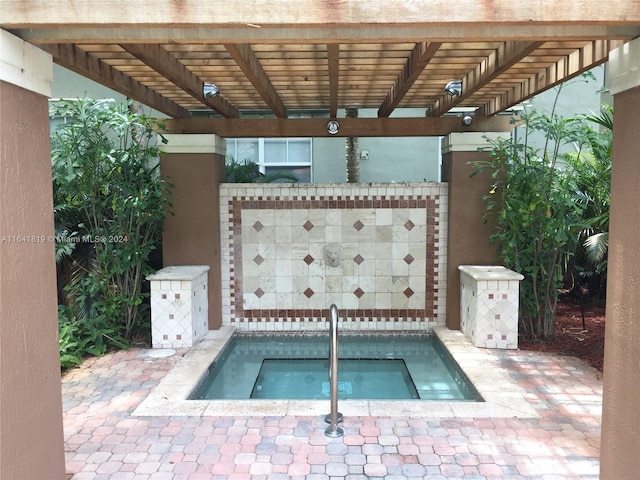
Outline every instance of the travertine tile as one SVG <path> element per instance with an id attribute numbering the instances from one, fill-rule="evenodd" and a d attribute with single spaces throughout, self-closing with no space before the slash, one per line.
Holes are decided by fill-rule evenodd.
<path id="1" fill-rule="evenodd" d="M 259 188 L 248 186 L 221 186 L 222 219 L 223 323 L 253 330 L 270 330 L 270 321 L 278 323 L 296 317 L 326 318 L 330 304 L 335 303 L 344 315 L 359 319 L 350 323 L 354 329 L 358 321 L 365 321 L 368 328 L 379 328 L 371 323 L 392 322 L 380 329 L 397 328 L 400 322 L 416 322 L 421 330 L 445 322 L 446 270 L 446 184 L 429 183 L 401 185 L 302 185 L 287 187 L 266 185 Z M 340 287 L 336 277 L 345 278 Z"/>

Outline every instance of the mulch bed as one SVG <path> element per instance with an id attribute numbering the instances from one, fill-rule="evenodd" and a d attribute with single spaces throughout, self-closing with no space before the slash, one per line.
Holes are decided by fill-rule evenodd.
<path id="1" fill-rule="evenodd" d="M 519 339 L 519 349 L 549 352 L 581 358 L 587 363 L 602 372 L 603 366 L 605 319 L 605 306 L 603 301 L 591 300 L 586 300 L 584 308 L 585 314 L 585 329 L 583 326 L 580 302 L 572 298 L 562 298 L 558 303 L 554 327 L 554 338 L 546 342 L 522 338 Z"/>

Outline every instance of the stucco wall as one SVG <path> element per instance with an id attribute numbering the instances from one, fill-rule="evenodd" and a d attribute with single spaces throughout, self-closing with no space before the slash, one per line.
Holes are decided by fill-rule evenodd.
<path id="1" fill-rule="evenodd" d="M 442 180 L 449 184 L 449 193 L 447 287 L 447 326 L 451 329 L 460 329 L 460 278 L 459 265 L 496 265 L 495 248 L 489 245 L 488 238 L 492 231 L 491 224 L 484 222 L 485 207 L 483 197 L 491 188 L 492 180 L 489 172 L 485 172 L 472 177 L 475 167 L 468 163 L 488 159 L 488 152 L 452 150 L 443 154 Z"/>
<path id="2" fill-rule="evenodd" d="M 601 90 L 605 83 L 605 65 L 601 65 L 592 69 L 584 76 L 580 75 L 563 84 L 558 96 L 559 85 L 532 98 L 527 102 L 538 110 L 549 113 L 555 108 L 556 113 L 565 116 L 575 115 L 581 113 L 588 114 L 592 112 L 598 112 L 602 99 L 602 92 Z"/>
<path id="3" fill-rule="evenodd" d="M 358 142 L 359 150 L 368 152 L 368 159 L 360 159 L 360 182 L 424 182 L 439 181 L 440 141 L 439 137 L 385 137 L 381 138 L 359 137 Z M 313 179 L 315 183 L 345 183 L 346 176 L 345 138 L 314 138 L 313 143 Z M 390 117 L 424 117 L 425 111 L 419 109 L 396 109 Z M 377 109 L 359 109 L 358 116 L 362 118 L 373 118 L 377 116 Z M 344 111 L 339 109 L 338 116 L 344 118 Z"/>
<path id="4" fill-rule="evenodd" d="M 63 479 L 65 472 L 62 422 L 61 388 L 57 331 L 56 283 L 54 258 L 52 188 L 47 97 L 1 81 L 0 84 L 0 198 L 0 479 Z"/>
<path id="5" fill-rule="evenodd" d="M 61 98 L 81 98 L 85 96 L 93 99 L 112 98 L 118 102 L 122 102 L 126 100 L 125 96 L 109 88 L 99 84 L 70 70 L 58 65 L 54 65 L 53 72 L 54 76 L 52 89 L 53 93 L 52 97 L 56 99 Z"/>
<path id="6" fill-rule="evenodd" d="M 186 265 L 210 265 L 208 277 L 208 291 L 209 329 L 220 328 L 221 320 L 220 245 L 219 196 L 219 184 L 224 178 L 224 155 L 209 153 L 169 153 L 161 157 L 161 170 L 163 177 L 176 186 L 173 191 L 173 215 L 166 217 L 163 238 L 163 266 Z"/>
<path id="7" fill-rule="evenodd" d="M 640 297 L 637 290 L 640 279 L 640 204 L 638 197 L 640 190 L 640 130 L 636 117 L 640 109 L 640 86 L 617 94 L 614 98 L 615 121 L 614 126 L 614 156 L 612 168 L 611 192 L 610 238 L 608 260 L 608 271 L 603 398 L 603 417 L 601 451 L 601 479 L 628 479 L 637 478 L 640 470 Z"/>

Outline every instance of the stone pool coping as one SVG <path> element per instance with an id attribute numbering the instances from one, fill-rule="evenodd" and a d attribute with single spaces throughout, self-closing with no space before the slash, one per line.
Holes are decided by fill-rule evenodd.
<path id="1" fill-rule="evenodd" d="M 536 418 L 540 417 L 525 397 L 525 390 L 514 381 L 504 369 L 500 368 L 498 358 L 473 346 L 461 331 L 450 330 L 445 327 L 434 327 L 433 332 L 442 342 L 482 397 L 484 402 L 411 400 L 340 400 L 339 409 L 344 416 L 407 416 L 449 418 L 453 417 L 476 418 Z M 328 414 L 330 407 L 329 400 L 188 400 L 189 395 L 207 372 L 209 367 L 218 356 L 234 333 L 234 327 L 223 327 L 218 330 L 210 331 L 202 341 L 190 349 L 147 397 L 133 412 L 132 416 L 313 416 Z"/>

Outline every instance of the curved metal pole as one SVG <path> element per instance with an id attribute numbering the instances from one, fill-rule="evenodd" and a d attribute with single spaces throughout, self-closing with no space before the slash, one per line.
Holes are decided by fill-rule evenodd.
<path id="1" fill-rule="evenodd" d="M 329 425 L 325 431 L 325 435 L 331 437 L 338 437 L 343 436 L 344 432 L 342 428 L 338 427 L 339 418 L 338 405 L 338 330 L 337 326 L 338 318 L 338 310 L 335 304 L 332 304 L 330 308 L 330 323 L 329 327 L 330 337 L 329 379 L 330 385 L 330 404 Z"/>

